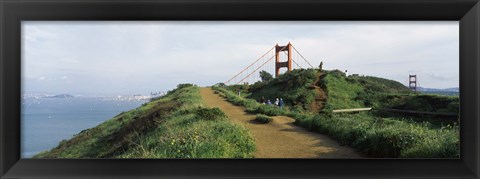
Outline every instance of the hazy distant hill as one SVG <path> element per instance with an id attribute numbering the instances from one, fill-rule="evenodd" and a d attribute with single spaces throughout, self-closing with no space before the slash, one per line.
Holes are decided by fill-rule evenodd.
<path id="1" fill-rule="evenodd" d="M 439 89 L 437 88 L 428 88 L 418 87 L 417 89 L 418 91 L 427 92 L 441 92 L 439 91 L 446 92 L 459 92 L 459 88 L 458 87 L 452 88 Z"/>
<path id="2" fill-rule="evenodd" d="M 59 95 L 47 96 L 44 98 L 73 98 L 74 96 L 67 94 L 61 94 Z"/>
<path id="3" fill-rule="evenodd" d="M 454 88 L 436 89 L 438 88 L 425 88 L 419 87 L 417 88 L 419 92 L 427 94 L 436 94 L 440 95 L 455 96 L 459 96 L 459 89 L 458 87 Z"/>

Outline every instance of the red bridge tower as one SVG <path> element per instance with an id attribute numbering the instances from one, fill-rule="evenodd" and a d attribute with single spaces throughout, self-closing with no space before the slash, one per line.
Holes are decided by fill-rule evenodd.
<path id="1" fill-rule="evenodd" d="M 275 77 L 279 76 L 280 74 L 280 68 L 288 67 L 287 68 L 287 70 L 290 71 L 292 70 L 292 46 L 289 42 L 286 46 L 279 46 L 278 43 L 275 47 L 275 56 L 276 60 L 275 65 Z M 280 61 L 280 53 L 283 51 L 287 51 L 287 61 L 281 62 Z"/>
<path id="2" fill-rule="evenodd" d="M 409 87 L 411 90 L 416 92 L 417 90 L 417 78 L 416 74 L 414 75 L 409 75 Z"/>

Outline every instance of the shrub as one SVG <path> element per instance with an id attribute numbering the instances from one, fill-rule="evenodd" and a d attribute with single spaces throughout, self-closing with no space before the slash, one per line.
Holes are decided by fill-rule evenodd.
<path id="1" fill-rule="evenodd" d="M 326 134 L 343 144 L 351 146 L 373 157 L 388 157 L 433 158 L 453 158 L 458 157 L 459 153 L 458 145 L 459 141 L 458 131 L 454 127 L 438 129 L 431 129 L 425 124 L 421 124 L 389 118 L 378 118 L 370 114 L 336 114 L 330 117 L 325 115 L 316 115 L 313 117 L 302 117 L 296 118 L 295 124 L 311 130 Z"/>
<path id="2" fill-rule="evenodd" d="M 257 114 L 255 118 L 256 121 L 263 123 L 269 123 L 273 121 L 273 118 L 265 115 L 259 114 Z"/>
<path id="3" fill-rule="evenodd" d="M 273 105 L 262 105 L 252 109 L 254 110 L 247 109 L 247 112 L 257 113 L 264 114 L 270 116 L 287 115 L 288 115 L 289 112 L 284 108 L 285 109 L 282 109 Z"/>
<path id="4" fill-rule="evenodd" d="M 316 94 L 314 90 L 307 88 L 311 86 L 318 76 L 318 71 L 313 69 L 303 70 L 296 69 L 285 73 L 281 75 L 276 78 L 262 82 L 257 82 L 252 85 L 250 89 L 251 95 L 248 97 L 258 100 L 262 99 L 262 97 L 269 99 L 273 102 L 277 98 L 282 98 L 287 106 L 300 106 L 306 109 L 313 102 L 315 102 L 315 98 Z"/>
<path id="5" fill-rule="evenodd" d="M 200 119 L 209 120 L 215 120 L 219 119 L 224 118 L 226 117 L 225 113 L 218 108 L 214 107 L 216 108 L 198 108 L 195 113 Z"/>
<path id="6" fill-rule="evenodd" d="M 177 89 L 183 89 L 181 88 L 191 87 L 195 85 L 188 83 L 184 83 L 186 84 L 179 84 L 177 85 Z"/>
<path id="7" fill-rule="evenodd" d="M 272 80 L 273 80 L 273 76 L 269 73 L 263 70 L 259 72 L 260 74 L 260 75 L 262 82 L 268 82 Z"/>

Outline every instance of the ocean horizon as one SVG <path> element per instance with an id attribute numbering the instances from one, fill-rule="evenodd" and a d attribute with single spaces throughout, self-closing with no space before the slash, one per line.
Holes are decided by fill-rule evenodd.
<path id="1" fill-rule="evenodd" d="M 92 128 L 113 117 L 124 111 L 128 111 L 136 108 L 149 101 L 147 100 L 117 100 L 114 98 L 92 97 L 72 97 L 70 98 L 26 98 L 22 99 L 21 116 L 21 158 L 30 158 L 36 154 L 43 151 L 49 150 L 57 146 L 62 140 L 66 140 L 72 138 L 76 134 L 86 129 Z"/>

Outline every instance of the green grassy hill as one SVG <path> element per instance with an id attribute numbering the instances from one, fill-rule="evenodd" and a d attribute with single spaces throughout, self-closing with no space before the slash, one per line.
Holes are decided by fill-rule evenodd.
<path id="1" fill-rule="evenodd" d="M 367 76 L 352 76 L 346 77 L 344 73 L 338 70 L 324 71 L 320 72 L 316 69 L 296 69 L 281 75 L 277 78 L 264 82 L 259 81 L 251 85 L 234 85 L 226 87 L 232 91 L 242 90 L 242 96 L 261 101 L 262 98 L 269 99 L 273 102 L 276 98 L 283 98 L 287 106 L 293 109 L 311 111 L 317 112 L 312 109 L 313 103 L 319 103 L 317 91 L 311 86 L 318 86 L 327 97 L 321 106 L 324 111 L 330 111 L 336 109 L 342 109 L 372 107 L 377 108 L 387 108 L 409 110 L 415 110 L 433 112 L 445 112 L 458 113 L 459 102 L 459 98 L 454 96 L 449 96 L 422 94 L 418 94 L 411 91 L 405 86 L 399 82 L 392 80 L 377 77 Z"/>
<path id="2" fill-rule="evenodd" d="M 38 154 L 33 158 L 247 158 L 252 157 L 255 150 L 254 142 L 247 130 L 231 123 L 222 111 L 217 108 L 206 108 L 199 94 L 199 88 L 189 84 L 182 84 L 165 96 L 147 103 L 142 106 L 127 112 L 122 113 L 93 128 L 82 131 L 71 139 L 62 141 L 58 146 L 48 151 Z"/>
<path id="3" fill-rule="evenodd" d="M 459 126 L 453 122 L 446 122 L 432 123 L 427 120 L 413 120 L 417 118 L 423 118 L 427 116 L 413 117 L 408 115 L 373 112 L 347 113 L 331 113 L 335 109 L 340 109 L 366 107 L 373 107 L 377 109 L 387 108 L 436 112 L 458 112 L 459 103 L 458 97 L 418 94 L 410 91 L 407 87 L 396 81 L 375 77 L 352 76 L 346 77 L 344 73 L 337 70 L 319 72 L 316 68 L 305 70 L 294 70 L 281 75 L 277 78 L 268 81 L 258 82 L 252 85 L 217 86 L 213 88 L 229 101 L 235 104 L 245 106 L 248 112 L 258 114 L 264 114 L 270 116 L 285 115 L 295 119 L 295 124 L 316 132 L 328 135 L 341 143 L 355 148 L 372 157 L 436 158 L 455 158 L 459 156 Z M 312 111 L 308 108 L 312 102 L 320 102 L 314 98 L 320 89 L 327 96 L 321 112 Z M 287 105 L 282 109 L 273 105 L 264 105 L 259 102 L 262 96 L 268 99 L 283 98 Z M 240 96 L 235 91 L 239 89 L 243 91 Z"/>
<path id="4" fill-rule="evenodd" d="M 325 79 L 324 77 L 321 85 L 325 87 L 328 92 L 328 109 L 345 109 L 349 108 L 372 107 L 380 107 L 377 98 L 384 94 L 411 94 L 410 90 L 405 86 L 399 82 L 382 78 L 366 76 L 365 77 L 359 76 L 350 76 L 347 78 L 344 73 L 337 70 L 330 71 L 326 71 Z"/>
<path id="5" fill-rule="evenodd" d="M 315 102 L 315 91 L 307 88 L 312 85 L 316 79 L 318 75 L 318 71 L 314 70 L 300 70 L 296 69 L 289 73 L 284 74 L 267 82 L 258 82 L 252 85 L 249 89 L 249 97 L 255 99 L 259 102 L 263 97 L 266 99 L 270 99 L 273 104 L 276 98 L 283 98 L 287 106 L 293 106 L 304 109 L 309 109 L 310 104 Z"/>

